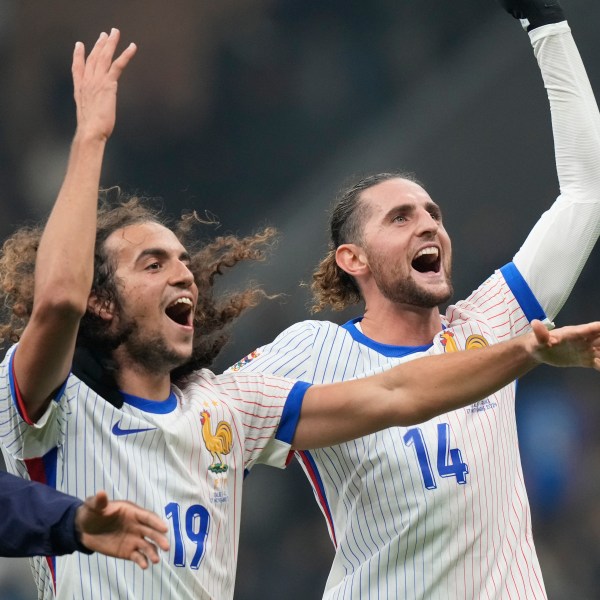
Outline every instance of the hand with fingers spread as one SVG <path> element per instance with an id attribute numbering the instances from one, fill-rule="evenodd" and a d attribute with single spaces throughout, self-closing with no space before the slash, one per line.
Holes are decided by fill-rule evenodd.
<path id="1" fill-rule="evenodd" d="M 532 321 L 532 328 L 537 342 L 537 346 L 532 353 L 535 359 L 542 363 L 558 367 L 590 367 L 600 370 L 600 321 L 576 326 L 569 326 L 550 331 L 539 321 Z"/>
<path id="2" fill-rule="evenodd" d="M 76 42 L 73 58 L 72 71 L 74 87 L 74 95 L 77 108 L 77 122 L 78 132 L 105 140 L 111 135 L 115 124 L 116 112 L 116 101 L 118 81 L 123 71 L 136 52 L 137 48 L 135 44 L 130 44 L 117 58 L 113 59 L 120 37 L 119 30 L 112 28 L 110 35 L 102 32 L 86 60 L 84 44 L 80 42 Z"/>
<path id="3" fill-rule="evenodd" d="M 169 544 L 164 534 L 168 528 L 157 515 L 127 501 L 109 501 L 105 491 L 101 491 L 89 498 L 77 509 L 75 524 L 84 546 L 90 550 L 119 558 L 132 560 L 143 569 L 148 568 L 148 561 L 155 563 L 159 562 L 158 549 L 169 550 Z"/>

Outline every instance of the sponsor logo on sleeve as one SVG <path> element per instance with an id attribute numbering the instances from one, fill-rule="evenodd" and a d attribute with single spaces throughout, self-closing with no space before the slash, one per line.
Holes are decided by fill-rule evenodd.
<path id="1" fill-rule="evenodd" d="M 231 367 L 230 371 L 239 371 L 243 367 L 259 356 L 260 352 L 257 350 L 255 350 L 237 362 Z"/>

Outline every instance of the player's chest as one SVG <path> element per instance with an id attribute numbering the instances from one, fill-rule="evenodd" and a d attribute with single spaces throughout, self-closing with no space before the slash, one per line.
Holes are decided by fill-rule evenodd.
<path id="1" fill-rule="evenodd" d="M 121 464 L 135 464 L 139 471 L 147 471 L 154 479 L 167 478 L 177 473 L 182 479 L 203 477 L 212 489 L 220 489 L 227 486 L 227 475 L 237 472 L 238 467 L 242 473 L 243 438 L 235 414 L 225 405 L 209 397 L 200 401 L 183 403 L 170 413 L 162 414 L 139 410 L 125 405 L 121 411 L 109 406 L 99 420 L 97 411 L 80 412 L 77 418 L 68 420 L 67 429 L 68 446 L 76 448 L 78 456 L 89 455 L 90 449 L 101 447 L 103 452 L 92 452 L 103 462 L 110 461 Z"/>

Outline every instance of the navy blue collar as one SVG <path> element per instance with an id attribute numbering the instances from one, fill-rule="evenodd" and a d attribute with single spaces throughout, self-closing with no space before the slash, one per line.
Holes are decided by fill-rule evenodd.
<path id="1" fill-rule="evenodd" d="M 384 356 L 391 357 L 401 357 L 420 352 L 424 352 L 431 348 L 433 343 L 420 346 L 397 346 L 380 343 L 373 340 L 365 335 L 356 327 L 356 323 L 362 321 L 363 315 L 347 322 L 340 327 L 347 330 L 354 340 L 376 351 Z"/>
<path id="2" fill-rule="evenodd" d="M 167 400 L 159 401 L 150 400 L 122 392 L 121 393 L 124 403 L 128 404 L 145 412 L 159 414 L 166 414 L 172 412 L 177 407 L 177 397 L 172 390 Z"/>

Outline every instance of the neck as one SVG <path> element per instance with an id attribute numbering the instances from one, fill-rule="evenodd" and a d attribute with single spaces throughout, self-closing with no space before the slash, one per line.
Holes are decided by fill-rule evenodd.
<path id="1" fill-rule="evenodd" d="M 162 401 L 169 397 L 171 390 L 171 385 L 170 372 L 164 373 L 149 370 L 138 364 L 127 360 L 118 360 L 119 367 L 116 376 L 116 380 L 120 390 L 126 393 L 146 399 L 151 400 Z"/>
<path id="2" fill-rule="evenodd" d="M 423 308 L 407 305 L 398 305 L 382 299 L 378 302 L 370 302 L 366 304 L 364 317 L 361 323 L 362 331 L 366 336 L 379 343 L 400 346 L 417 346 L 430 344 L 436 334 L 442 330 L 441 318 L 438 308 Z"/>

